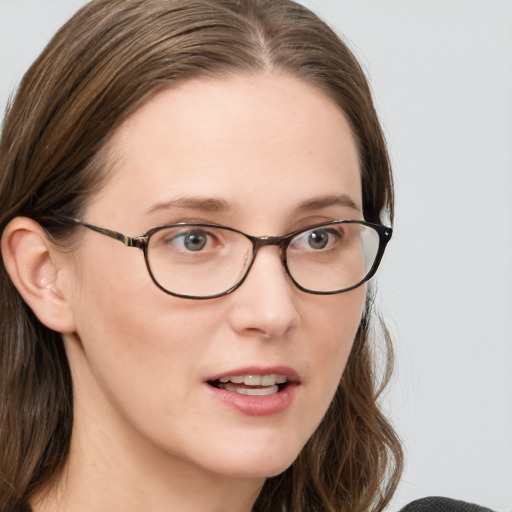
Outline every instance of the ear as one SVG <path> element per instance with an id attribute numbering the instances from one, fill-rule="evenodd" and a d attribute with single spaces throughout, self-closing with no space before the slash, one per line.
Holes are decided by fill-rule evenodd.
<path id="1" fill-rule="evenodd" d="M 25 217 L 16 217 L 6 227 L 1 238 L 1 249 L 6 269 L 15 286 L 27 304 L 42 323 L 49 328 L 62 333 L 71 333 L 75 331 L 75 324 L 70 303 L 66 293 L 66 280 L 71 274 L 65 270 L 66 255 L 53 243 L 49 239 L 45 231 L 37 222 Z"/>

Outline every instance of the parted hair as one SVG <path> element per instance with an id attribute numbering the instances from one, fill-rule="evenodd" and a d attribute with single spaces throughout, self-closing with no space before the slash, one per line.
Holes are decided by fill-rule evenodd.
<path id="1" fill-rule="evenodd" d="M 160 91 L 197 77 L 212 78 L 270 72 L 285 73 L 322 89 L 344 113 L 351 126 L 359 150 L 364 214 L 367 221 L 380 222 L 383 214 L 393 217 L 393 185 L 388 153 L 364 73 L 346 44 L 312 12 L 290 0 L 94 0 L 82 8 L 61 28 L 27 72 L 6 112 L 0 140 L 0 234 L 12 218 L 25 215 L 39 222 L 53 238 L 66 245 L 77 227 L 58 220 L 61 216 L 81 217 L 89 200 L 108 178 L 108 144 L 114 133 L 127 118 Z M 402 467 L 402 454 L 397 436 L 379 409 L 379 396 L 391 373 L 392 355 L 389 337 L 373 306 L 373 294 L 369 291 L 363 317 L 342 379 L 328 413 L 293 465 L 281 474 L 267 480 L 254 506 L 254 512 L 366 512 L 383 510 L 395 490 Z M 1 262 L 0 267 L 0 511 L 16 512 L 34 493 L 57 479 L 67 459 L 73 424 L 73 385 L 61 335 L 43 325 L 23 301 Z M 387 361 L 375 364 L 374 350 L 377 340 L 387 347 Z"/>

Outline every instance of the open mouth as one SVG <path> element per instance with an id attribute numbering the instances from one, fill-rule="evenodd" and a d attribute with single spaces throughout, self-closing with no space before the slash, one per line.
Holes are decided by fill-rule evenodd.
<path id="1" fill-rule="evenodd" d="M 216 388 L 244 395 L 255 396 L 264 396 L 278 393 L 288 386 L 288 380 L 285 376 L 277 374 L 269 374 L 267 375 L 245 375 L 225 376 L 212 381 L 208 381 L 208 384 Z"/>

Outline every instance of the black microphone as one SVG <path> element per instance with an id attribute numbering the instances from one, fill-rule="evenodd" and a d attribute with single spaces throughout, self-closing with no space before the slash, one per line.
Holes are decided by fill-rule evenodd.
<path id="1" fill-rule="evenodd" d="M 494 512 L 491 509 L 473 504 L 447 498 L 439 497 L 429 497 L 420 499 L 410 503 L 399 512 Z"/>

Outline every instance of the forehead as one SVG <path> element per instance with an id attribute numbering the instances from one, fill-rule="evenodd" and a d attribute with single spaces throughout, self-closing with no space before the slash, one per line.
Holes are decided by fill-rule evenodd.
<path id="1" fill-rule="evenodd" d="M 219 198 L 241 210 L 263 205 L 276 211 L 293 208 L 294 204 L 329 194 L 349 195 L 356 204 L 361 204 L 360 175 L 357 147 L 348 122 L 338 106 L 318 88 L 287 75 L 269 73 L 218 80 L 193 80 L 158 94 L 128 119 L 111 141 L 111 152 L 117 172 L 94 203 L 132 212 L 139 216 L 156 204 L 191 195 L 203 198 Z"/>

